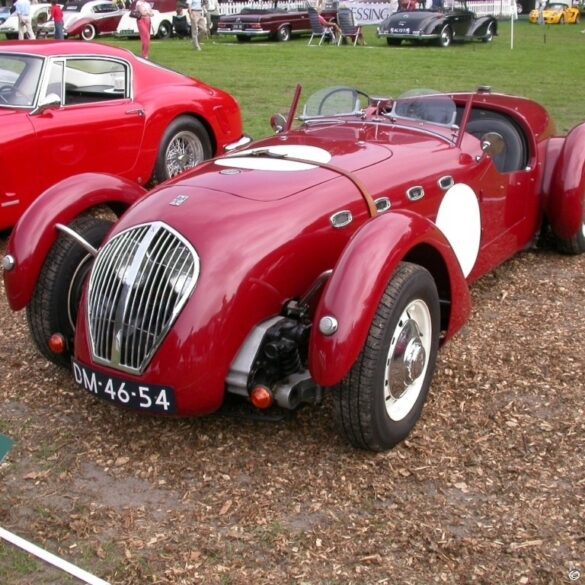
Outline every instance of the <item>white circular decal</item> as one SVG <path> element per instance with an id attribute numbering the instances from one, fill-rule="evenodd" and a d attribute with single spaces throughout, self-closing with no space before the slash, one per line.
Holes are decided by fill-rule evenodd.
<path id="1" fill-rule="evenodd" d="M 456 184 L 447 191 L 440 205 L 436 221 L 436 225 L 443 233 L 451 245 L 458 260 L 465 278 L 470 274 L 476 262 L 479 251 L 481 236 L 481 218 L 478 200 L 473 190 L 467 184 Z"/>
<path id="2" fill-rule="evenodd" d="M 298 171 L 307 170 L 315 168 L 313 165 L 286 160 L 286 158 L 278 158 L 279 156 L 284 157 L 288 156 L 305 160 L 313 161 L 317 163 L 328 163 L 331 159 L 331 154 L 327 151 L 321 148 L 311 146 L 299 145 L 272 145 L 267 147 L 244 150 L 215 161 L 216 165 L 233 167 L 242 169 L 274 171 Z M 263 152 L 267 151 L 271 154 L 277 155 L 276 159 L 269 156 L 245 156 L 257 152 Z"/>

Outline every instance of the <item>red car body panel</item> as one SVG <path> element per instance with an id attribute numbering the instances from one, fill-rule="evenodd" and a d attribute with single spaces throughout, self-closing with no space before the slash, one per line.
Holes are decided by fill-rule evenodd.
<path id="1" fill-rule="evenodd" d="M 144 185 L 152 176 L 164 133 L 172 121 L 183 115 L 198 119 L 208 132 L 214 154 L 220 154 L 228 144 L 238 141 L 242 136 L 241 114 L 237 102 L 226 93 L 200 82 L 141 60 L 128 51 L 104 45 L 73 41 L 65 43 L 52 41 L 3 42 L 0 54 L 30 54 L 47 60 L 79 56 L 113 58 L 131 69 L 131 92 L 129 98 L 82 104 L 75 104 L 45 111 L 38 115 L 31 115 L 32 108 L 18 108 L 0 107 L 2 126 L 0 169 L 2 180 L 0 188 L 0 231 L 13 226 L 27 206 L 43 191 L 61 179 L 83 172 L 99 172 L 112 173 Z M 30 159 L 38 162 L 31 173 Z M 28 152 L 28 158 L 22 159 L 21 152 Z"/>
<path id="2" fill-rule="evenodd" d="M 407 260 L 425 267 L 435 280 L 442 306 L 441 325 L 445 340 L 457 332 L 466 320 L 470 306 L 468 285 L 535 241 L 543 221 L 562 227 L 571 238 L 583 224 L 585 130 L 580 126 L 565 139 L 555 136 L 554 124 L 543 107 L 524 99 L 484 92 L 451 95 L 461 120 L 469 103 L 476 118 L 503 117 L 522 135 L 523 158 L 513 170 L 501 171 L 468 124 L 463 135 L 451 124 L 429 124 L 380 114 L 373 106 L 356 115 L 310 120 L 297 129 L 254 143 L 251 156 L 220 157 L 164 184 L 143 197 L 124 214 L 105 239 L 104 250 L 118 237 L 139 226 L 161 222 L 190 243 L 201 263 L 193 291 L 141 372 L 131 373 L 95 360 L 89 331 L 88 292 L 82 298 L 75 335 L 75 358 L 92 370 L 119 379 L 174 389 L 178 415 L 199 415 L 218 409 L 224 401 L 228 376 L 256 327 L 286 313 L 292 300 L 304 299 L 324 274 L 332 273 L 327 285 L 306 303 L 309 317 L 308 368 L 312 379 L 322 386 L 335 385 L 347 375 L 361 350 L 379 301 L 399 262 Z M 50 221 L 38 219 L 62 188 L 72 200 L 70 184 L 55 187 L 52 196 L 43 195 L 20 222 L 7 248 L 16 268 L 4 275 L 12 308 L 22 307 L 33 288 L 20 297 L 17 289 L 26 282 L 35 282 L 39 267 L 51 244 Z M 451 226 L 441 220 L 449 194 L 474 202 L 478 210 L 477 255 L 466 263 L 465 252 L 447 228 L 463 228 L 467 218 L 452 216 Z M 110 179 L 92 175 L 85 182 L 100 202 L 104 191 L 120 192 Z M 390 203 L 384 213 L 371 218 L 358 183 L 376 200 Z M 327 165 L 315 158 L 308 168 L 295 160 L 295 152 L 327 153 Z M 321 333 L 318 324 L 322 316 L 335 316 L 340 326 L 332 335 Z M 58 207 L 59 220 L 65 222 L 80 210 L 67 202 Z M 336 226 L 334 219 L 340 214 L 352 220 Z M 35 229 L 46 235 L 28 243 Z M 353 182 L 335 166 L 354 176 Z M 582 223 L 573 222 L 575 212 Z"/>

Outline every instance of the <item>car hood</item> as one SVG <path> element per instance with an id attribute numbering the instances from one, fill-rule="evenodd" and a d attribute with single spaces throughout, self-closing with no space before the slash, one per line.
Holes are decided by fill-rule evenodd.
<path id="1" fill-rule="evenodd" d="M 255 143 L 254 147 L 216 160 L 203 166 L 200 171 L 178 180 L 177 184 L 184 188 L 194 187 L 208 189 L 258 201 L 271 201 L 283 199 L 336 177 L 322 165 L 331 165 L 340 167 L 347 171 L 354 172 L 374 165 L 391 157 L 393 153 L 387 146 L 356 140 L 356 132 L 351 131 L 343 135 L 337 128 L 314 132 L 309 135 L 305 132 L 289 134 L 285 142 L 273 138 Z"/>

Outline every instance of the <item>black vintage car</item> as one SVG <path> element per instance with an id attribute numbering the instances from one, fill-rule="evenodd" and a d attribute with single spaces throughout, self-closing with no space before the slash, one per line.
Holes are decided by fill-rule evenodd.
<path id="1" fill-rule="evenodd" d="M 444 4 L 433 3 L 434 8 L 427 8 L 412 10 L 399 10 L 382 22 L 377 31 L 378 37 L 386 37 L 388 45 L 400 45 L 403 40 L 435 43 L 442 47 L 448 47 L 453 42 L 479 40 L 485 42 L 491 42 L 497 33 L 497 19 L 493 16 L 477 16 L 467 8 L 465 0 L 445 0 Z"/>

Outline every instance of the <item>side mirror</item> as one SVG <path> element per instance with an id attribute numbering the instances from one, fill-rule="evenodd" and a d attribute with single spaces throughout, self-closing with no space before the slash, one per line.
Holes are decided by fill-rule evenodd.
<path id="1" fill-rule="evenodd" d="M 276 134 L 283 132 L 287 125 L 287 118 L 282 114 L 276 114 L 271 117 L 270 122 L 272 128 Z"/>
<path id="2" fill-rule="evenodd" d="M 31 115 L 39 115 L 45 111 L 55 109 L 59 109 L 62 104 L 61 98 L 55 93 L 51 93 L 44 97 L 40 99 L 38 104 L 36 108 L 31 111 Z"/>
<path id="3" fill-rule="evenodd" d="M 502 135 L 496 132 L 489 132 L 482 136 L 481 141 L 481 147 L 484 153 L 488 155 L 492 158 L 502 153 L 505 149 L 505 143 Z"/>

